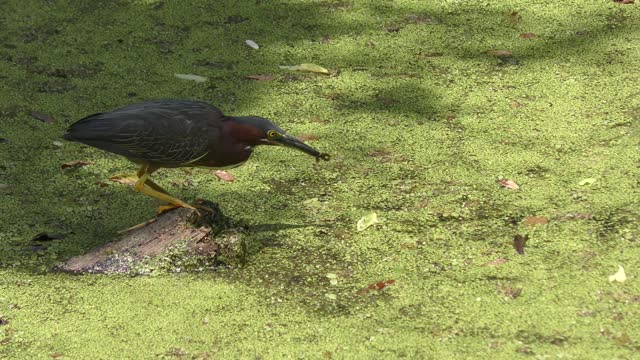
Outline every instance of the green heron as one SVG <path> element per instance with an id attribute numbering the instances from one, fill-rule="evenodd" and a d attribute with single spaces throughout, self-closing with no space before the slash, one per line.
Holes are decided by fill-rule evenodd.
<path id="1" fill-rule="evenodd" d="M 138 191 L 171 204 L 159 207 L 159 213 L 171 208 L 180 207 L 190 208 L 197 211 L 193 206 L 168 194 L 168 192 L 151 180 L 150 175 L 160 168 L 194 167 L 231 168 L 243 164 L 250 156 L 256 145 L 280 145 L 300 150 L 318 159 L 329 160 L 329 155 L 318 151 L 290 135 L 267 119 L 255 116 L 225 116 L 218 108 L 202 102 L 173 100 L 166 99 L 143 102 L 119 108 L 109 112 L 90 115 L 72 124 L 64 135 L 65 140 L 81 142 L 87 145 L 121 155 L 136 163 L 141 165 L 137 173 L 138 179 L 134 187 Z"/>

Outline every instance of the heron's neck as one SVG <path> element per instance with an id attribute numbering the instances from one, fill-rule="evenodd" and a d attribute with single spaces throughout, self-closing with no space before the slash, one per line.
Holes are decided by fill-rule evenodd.
<path id="1" fill-rule="evenodd" d="M 234 142 L 243 144 L 243 146 L 248 146 L 252 147 L 258 145 L 260 139 L 264 137 L 262 130 L 252 125 L 241 117 L 230 117 L 229 120 L 224 123 L 223 130 L 223 135 Z"/>

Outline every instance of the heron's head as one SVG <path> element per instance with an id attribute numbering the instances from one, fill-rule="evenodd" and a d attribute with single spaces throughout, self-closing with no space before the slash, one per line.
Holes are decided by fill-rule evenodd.
<path id="1" fill-rule="evenodd" d="M 255 145 L 270 145 L 283 146 L 299 150 L 318 159 L 329 160 L 329 155 L 320 152 L 296 138 L 289 135 L 281 128 L 269 120 L 258 116 L 246 116 L 242 117 L 233 117 L 233 121 L 240 126 L 238 131 L 245 138 L 250 138 Z"/>

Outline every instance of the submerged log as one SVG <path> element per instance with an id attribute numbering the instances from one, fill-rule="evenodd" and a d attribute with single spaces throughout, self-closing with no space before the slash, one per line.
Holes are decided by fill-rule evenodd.
<path id="1" fill-rule="evenodd" d="M 224 216 L 217 205 L 208 201 L 201 201 L 198 205 L 210 208 L 212 212 L 200 210 L 202 215 L 199 219 L 196 211 L 185 208 L 179 208 L 163 213 L 139 227 L 123 233 L 121 237 L 89 252 L 69 259 L 56 268 L 60 271 L 79 274 L 88 273 L 119 274 L 145 274 L 159 272 L 197 271 L 213 267 L 222 263 L 236 263 L 242 261 L 245 253 L 244 232 L 242 228 L 234 226 L 231 220 Z"/>

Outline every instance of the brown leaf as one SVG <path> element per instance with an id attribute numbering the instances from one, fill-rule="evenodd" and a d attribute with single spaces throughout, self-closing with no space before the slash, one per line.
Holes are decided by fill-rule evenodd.
<path id="1" fill-rule="evenodd" d="M 518 254 L 523 255 L 525 255 L 524 249 L 525 245 L 529 238 L 528 234 L 524 236 L 518 234 L 514 236 L 513 244 L 514 248 Z"/>
<path id="2" fill-rule="evenodd" d="M 516 348 L 516 352 L 528 355 L 530 355 L 534 354 L 533 350 L 529 347 L 525 346 L 520 347 Z"/>
<path id="3" fill-rule="evenodd" d="M 330 93 L 322 95 L 323 98 L 330 100 L 335 100 L 339 99 L 341 95 L 337 93 Z"/>
<path id="4" fill-rule="evenodd" d="M 520 296 L 522 292 L 522 288 L 513 287 L 513 286 L 507 283 L 503 284 L 501 284 L 497 285 L 497 290 L 506 297 L 509 298 L 514 299 Z"/>
<path id="5" fill-rule="evenodd" d="M 304 142 L 309 141 L 313 141 L 318 139 L 318 136 L 311 134 L 305 134 L 297 136 L 297 139 Z"/>
<path id="6" fill-rule="evenodd" d="M 520 14 L 516 11 L 509 11 L 504 13 L 503 14 L 503 15 L 506 21 L 509 25 L 514 26 L 518 24 L 521 20 L 522 18 Z"/>
<path id="7" fill-rule="evenodd" d="M 546 217 L 540 216 L 529 216 L 524 219 L 522 223 L 524 224 L 522 225 L 544 225 L 549 223 L 549 221 Z"/>
<path id="8" fill-rule="evenodd" d="M 377 95 L 379 96 L 376 96 L 376 100 L 380 102 L 384 105 L 386 106 L 390 106 L 398 103 L 399 101 L 395 99 L 385 96 L 381 95 Z"/>
<path id="9" fill-rule="evenodd" d="M 616 337 L 615 336 L 614 342 L 619 346 L 625 346 L 629 345 L 633 343 L 633 341 L 627 333 L 622 333 L 622 334 Z"/>
<path id="10" fill-rule="evenodd" d="M 369 152 L 369 156 L 377 158 L 384 163 L 400 163 L 405 162 L 408 160 L 406 156 L 401 154 L 395 154 L 390 151 L 386 149 L 382 148 L 383 149 L 372 150 L 374 151 Z"/>
<path id="11" fill-rule="evenodd" d="M 32 237 L 31 241 L 36 241 L 43 242 L 47 241 L 63 239 L 65 236 L 64 234 L 50 234 L 45 232 L 37 234 L 33 239 Z"/>
<path id="12" fill-rule="evenodd" d="M 221 180 L 227 182 L 231 182 L 235 181 L 235 177 L 232 174 L 222 170 L 216 170 L 215 172 L 214 170 L 214 175 Z"/>
<path id="13" fill-rule="evenodd" d="M 428 15 L 422 14 L 407 14 L 404 19 L 411 23 L 418 24 L 430 24 L 434 23 L 434 18 Z"/>
<path id="14" fill-rule="evenodd" d="M 519 36 L 524 39 L 532 39 L 537 37 L 537 35 L 533 33 L 521 33 Z"/>
<path id="15" fill-rule="evenodd" d="M 391 285 L 395 283 L 395 280 L 389 279 L 389 280 L 373 283 L 364 288 L 357 291 L 356 293 L 357 295 L 361 295 L 375 290 L 380 291 Z"/>
<path id="16" fill-rule="evenodd" d="M 633 4 L 634 2 L 634 0 L 613 0 L 614 2 L 622 4 Z"/>
<path id="17" fill-rule="evenodd" d="M 117 175 L 109 177 L 108 179 L 114 182 L 132 186 L 137 182 L 138 178 L 135 176 L 124 174 L 120 175 Z"/>
<path id="18" fill-rule="evenodd" d="M 56 353 L 50 354 L 50 357 L 54 359 L 59 359 L 64 357 L 64 355 L 63 354 L 59 352 L 54 352 Z"/>
<path id="19" fill-rule="evenodd" d="M 514 100 L 513 102 L 512 100 L 511 107 L 514 109 L 520 109 L 522 106 L 523 105 L 519 102 Z"/>
<path id="20" fill-rule="evenodd" d="M 77 168 L 92 164 L 93 163 L 79 160 L 74 160 L 76 161 L 67 162 L 62 164 L 61 167 L 62 169 L 73 168 Z"/>
<path id="21" fill-rule="evenodd" d="M 508 57 L 512 56 L 512 51 L 506 50 L 489 50 L 485 53 L 488 55 L 499 57 Z"/>
<path id="22" fill-rule="evenodd" d="M 265 74 L 260 74 L 258 75 L 249 75 L 245 76 L 245 78 L 258 81 L 271 81 L 277 78 L 276 77 L 275 75 Z"/>
<path id="23" fill-rule="evenodd" d="M 499 258 L 484 264 L 487 266 L 495 266 L 505 264 L 508 260 L 503 258 Z"/>
<path id="24" fill-rule="evenodd" d="M 587 309 L 583 310 L 581 310 L 576 313 L 578 316 L 585 317 L 593 317 L 597 315 L 597 312 L 593 310 Z"/>
<path id="25" fill-rule="evenodd" d="M 55 119 L 50 115 L 42 112 L 34 111 L 30 111 L 29 114 L 30 115 L 35 118 L 45 123 L 50 124 L 55 123 Z"/>
<path id="26" fill-rule="evenodd" d="M 519 189 L 519 185 L 512 180 L 508 179 L 499 179 L 495 181 L 499 184 L 499 185 L 508 189 L 514 190 L 518 190 Z"/>
<path id="27" fill-rule="evenodd" d="M 391 33 L 395 32 L 399 32 L 402 28 L 402 26 L 398 25 L 392 25 L 384 28 L 385 31 Z"/>

